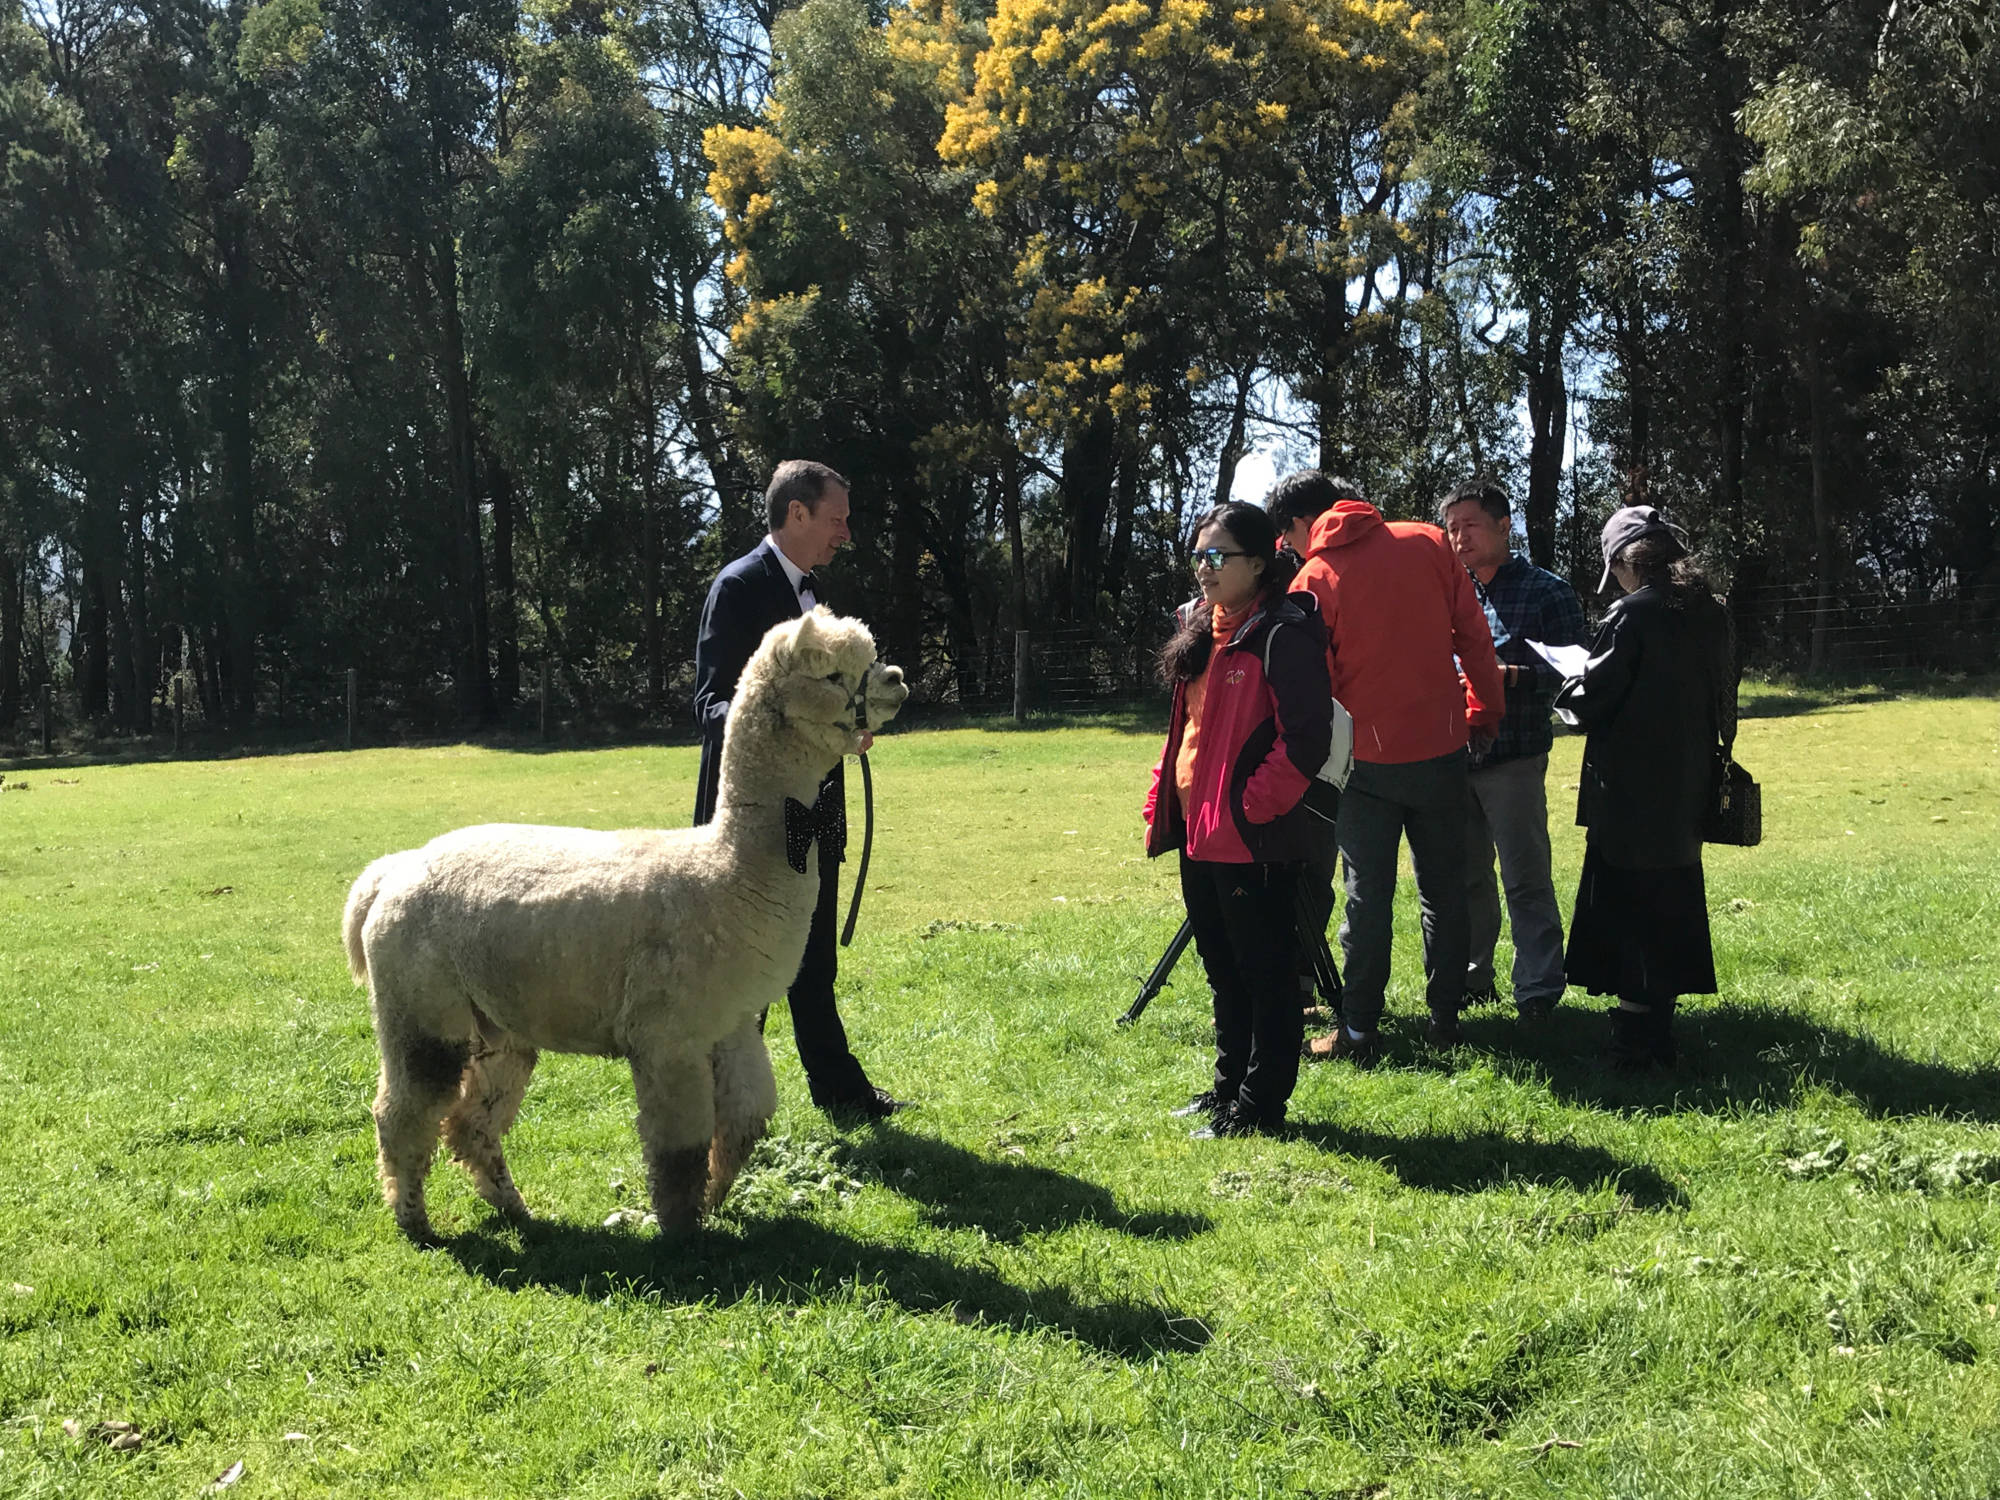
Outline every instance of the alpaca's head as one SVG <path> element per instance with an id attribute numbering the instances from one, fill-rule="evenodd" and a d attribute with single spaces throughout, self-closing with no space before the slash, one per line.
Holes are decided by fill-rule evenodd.
<path id="1" fill-rule="evenodd" d="M 736 759 L 747 754 L 758 770 L 798 770 L 816 784 L 844 755 L 859 751 L 863 732 L 875 732 L 893 718 L 908 696 L 901 669 L 879 662 L 872 634 L 859 621 L 836 616 L 822 606 L 799 618 L 772 627 L 746 666 L 732 704 L 725 747 L 724 775 L 756 773 Z M 769 736 L 768 748 L 753 751 L 747 743 L 731 752 L 736 740 Z"/>

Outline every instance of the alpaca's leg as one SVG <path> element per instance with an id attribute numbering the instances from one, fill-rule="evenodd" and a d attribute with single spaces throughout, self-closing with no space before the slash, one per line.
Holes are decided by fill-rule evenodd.
<path id="1" fill-rule="evenodd" d="M 769 1054 L 755 1021 L 749 1022 L 717 1046 L 712 1056 L 716 1123 L 709 1156 L 706 1206 L 712 1210 L 721 1203 L 776 1110 L 777 1096 Z"/>
<path id="2" fill-rule="evenodd" d="M 638 1108 L 637 1125 L 647 1170 L 650 1195 L 661 1233 L 672 1235 L 697 1227 L 702 1214 L 710 1145 L 715 1125 L 714 1085 L 711 1061 L 707 1055 L 666 1050 L 633 1055 L 632 1064 Z"/>
<path id="3" fill-rule="evenodd" d="M 378 997 L 377 1026 L 382 1065 L 373 1113 L 378 1137 L 378 1162 L 383 1192 L 401 1230 L 419 1244 L 432 1238 L 425 1201 L 425 1182 L 435 1149 L 440 1122 L 457 1096 L 470 1052 L 470 1042 L 408 1032 L 385 1022 Z"/>
<path id="4" fill-rule="evenodd" d="M 464 1075 L 458 1097 L 444 1123 L 445 1140 L 450 1150 L 471 1175 L 479 1195 L 511 1221 L 526 1222 L 532 1217 L 512 1178 L 502 1151 L 502 1137 L 514 1122 L 537 1060 L 535 1049 L 501 1046 L 475 1055 Z"/>

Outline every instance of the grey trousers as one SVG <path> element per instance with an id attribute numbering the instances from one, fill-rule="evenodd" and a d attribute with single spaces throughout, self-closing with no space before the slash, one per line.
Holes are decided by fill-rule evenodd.
<path id="1" fill-rule="evenodd" d="M 1390 970 L 1393 904 L 1401 839 L 1408 835 L 1422 923 L 1427 1006 L 1435 1014 L 1455 1016 L 1463 998 L 1469 941 L 1464 868 L 1468 795 L 1463 750 L 1436 759 L 1400 764 L 1357 762 L 1340 806 L 1337 837 L 1344 874 L 1344 907 L 1340 935 L 1344 964 L 1344 1021 L 1356 1033 L 1373 1030 L 1380 1021 Z"/>
<path id="2" fill-rule="evenodd" d="M 1514 948 L 1512 980 L 1515 1002 L 1559 999 L 1565 988 L 1562 922 L 1552 878 L 1545 782 L 1548 756 L 1544 754 L 1471 770 L 1468 777 L 1470 794 L 1466 829 L 1466 882 L 1470 929 L 1470 952 L 1466 980 L 1468 990 L 1490 987 L 1495 979 L 1495 951 L 1501 924 L 1500 890 L 1503 886 Z M 1496 850 L 1500 872 L 1497 885 L 1494 870 Z"/>

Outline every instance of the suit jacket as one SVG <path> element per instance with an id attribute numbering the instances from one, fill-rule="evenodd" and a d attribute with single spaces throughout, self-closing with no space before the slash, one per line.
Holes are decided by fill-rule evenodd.
<path id="1" fill-rule="evenodd" d="M 743 670 L 770 627 L 800 616 L 800 600 L 768 539 L 724 567 L 709 589 L 700 620 L 696 649 L 693 711 L 703 738 L 693 822 L 701 825 L 713 819 L 719 786 L 723 740 L 728 711 Z M 844 765 L 836 765 L 822 787 L 821 800 L 844 801 Z M 838 847 L 821 850 L 838 860 L 844 853 L 844 837 Z M 815 597 L 824 602 L 823 589 L 815 578 Z"/>

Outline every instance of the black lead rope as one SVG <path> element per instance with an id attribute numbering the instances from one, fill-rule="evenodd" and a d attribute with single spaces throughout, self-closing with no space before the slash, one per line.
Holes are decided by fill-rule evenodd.
<path id="1" fill-rule="evenodd" d="M 870 861 L 874 821 L 872 779 L 868 756 L 864 751 L 859 756 L 864 796 L 864 835 L 862 851 L 849 910 L 840 940 L 842 948 L 851 945 Z M 866 681 L 868 675 L 864 672 L 861 682 L 857 687 L 855 701 L 857 728 L 865 731 L 867 727 Z"/>
<path id="2" fill-rule="evenodd" d="M 867 754 L 863 753 L 859 756 L 864 796 L 864 834 L 862 850 L 849 910 L 840 941 L 843 947 L 851 945 L 871 856 L 874 820 L 872 778 Z"/>

